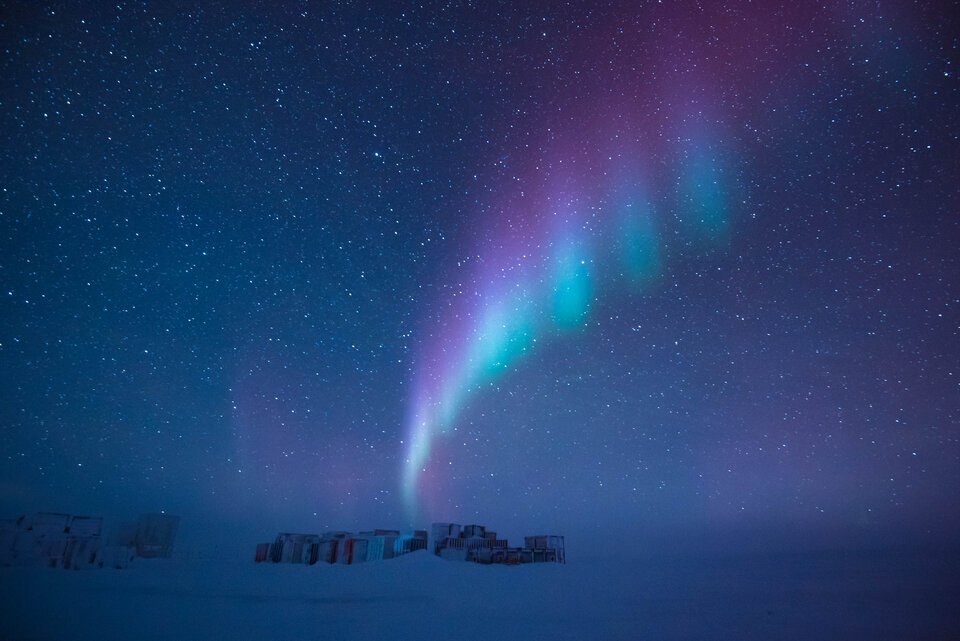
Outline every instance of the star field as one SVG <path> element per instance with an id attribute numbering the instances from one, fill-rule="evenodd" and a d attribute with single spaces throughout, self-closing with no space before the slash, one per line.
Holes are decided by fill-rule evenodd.
<path id="1" fill-rule="evenodd" d="M 628 524 L 656 532 L 764 528 L 851 540 L 957 537 L 960 478 L 958 331 L 958 110 L 956 14 L 947 3 L 848 3 L 813 6 L 776 3 L 567 3 L 547 10 L 513 3 L 322 3 L 167 5 L 9 2 L 0 14 L 2 313 L 0 328 L 0 501 L 7 513 L 44 509 L 94 512 L 138 508 L 344 529 L 373 523 L 486 522 L 574 531 L 583 524 Z"/>

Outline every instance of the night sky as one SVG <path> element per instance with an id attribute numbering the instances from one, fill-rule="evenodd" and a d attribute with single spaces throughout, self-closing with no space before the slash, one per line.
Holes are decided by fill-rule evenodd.
<path id="1" fill-rule="evenodd" d="M 200 3 L 4 2 L 0 15 L 0 219 L 2 298 L 0 347 L 0 518 L 38 510 L 120 515 L 163 509 L 194 520 L 244 523 L 263 532 L 419 526 L 434 520 L 485 523 L 510 535 L 634 528 L 650 536 L 749 532 L 855 545 L 905 541 L 955 541 L 960 533 L 960 173 L 957 6 L 924 2 L 721 2 L 490 3 Z"/>

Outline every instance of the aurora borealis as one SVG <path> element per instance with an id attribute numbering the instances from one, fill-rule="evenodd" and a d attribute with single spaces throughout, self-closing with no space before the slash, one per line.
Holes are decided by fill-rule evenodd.
<path id="1" fill-rule="evenodd" d="M 313 3 L 173 5 L 9 2 L 2 13 L 3 289 L 0 499 L 9 517 L 40 509 L 75 513 L 162 509 L 261 528 L 344 529 L 455 520 L 582 534 L 601 528 L 638 528 L 651 538 L 753 531 L 826 543 L 956 539 L 960 498 L 957 359 L 958 123 L 956 11 L 947 3 L 565 3 L 547 8 L 517 3 Z"/>
<path id="2" fill-rule="evenodd" d="M 662 275 L 661 256 L 669 254 L 694 260 L 705 251 L 722 250 L 730 224 L 727 200 L 732 198 L 723 170 L 730 152 L 723 147 L 723 136 L 687 135 L 687 130 L 708 128 L 708 124 L 689 126 L 689 120 L 700 121 L 702 116 L 683 118 L 683 132 L 664 127 L 662 121 L 636 123 L 634 115 L 618 113 L 613 127 L 600 126 L 585 140 L 575 133 L 579 119 L 588 116 L 576 109 L 566 122 L 550 127 L 527 159 L 519 158 L 516 164 L 527 169 L 504 178 L 508 193 L 487 206 L 496 221 L 492 230 L 482 229 L 474 267 L 459 262 L 440 320 L 436 346 L 429 340 L 417 367 L 419 378 L 404 485 L 409 507 L 414 508 L 416 475 L 427 460 L 433 435 L 453 429 L 460 407 L 467 402 L 471 391 L 494 380 L 541 341 L 559 338 L 588 324 L 595 298 L 653 289 Z M 639 163 L 657 167 L 660 174 L 638 170 Z M 590 105 L 587 110 L 608 111 L 605 105 Z M 665 138 L 674 142 L 658 146 L 654 141 Z M 666 238 L 671 238 L 672 252 L 663 246 Z M 690 96 L 700 94 L 699 86 L 692 86 Z"/>

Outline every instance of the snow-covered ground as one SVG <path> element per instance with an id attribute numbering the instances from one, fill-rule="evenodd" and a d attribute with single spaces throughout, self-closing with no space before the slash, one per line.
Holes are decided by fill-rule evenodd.
<path id="1" fill-rule="evenodd" d="M 0 569 L 3 604 L 1 638 L 18 640 L 267 639 L 339 641 L 377 639 L 448 639 L 452 640 L 569 639 L 635 640 L 640 639 L 959 639 L 960 631 L 960 562 L 949 553 L 813 553 L 683 559 L 672 558 L 578 561 L 573 554 L 567 565 L 485 566 L 448 562 L 422 552 L 391 560 L 354 566 L 256 564 L 231 558 L 139 560 L 128 570 L 75 571 L 14 568 Z"/>

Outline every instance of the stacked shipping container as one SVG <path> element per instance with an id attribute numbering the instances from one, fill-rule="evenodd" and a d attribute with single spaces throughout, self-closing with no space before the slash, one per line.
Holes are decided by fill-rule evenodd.
<path id="1" fill-rule="evenodd" d="M 60 513 L 36 513 L 16 520 L 0 521 L 0 565 L 21 565 L 73 569 L 109 567 L 124 568 L 136 557 L 168 557 L 172 554 L 173 543 L 179 518 L 161 514 L 146 514 L 141 516 L 136 524 L 120 524 L 108 538 L 102 537 L 103 519 L 99 517 L 72 516 Z"/>
<path id="2" fill-rule="evenodd" d="M 294 563 L 314 564 L 319 561 L 331 564 L 352 564 L 389 559 L 427 547 L 427 531 L 415 531 L 411 534 L 401 534 L 399 530 L 378 530 L 362 532 L 356 535 L 349 532 L 333 532 L 322 535 L 280 533 L 272 544 L 258 543 L 255 558 L 255 562 Z"/>
<path id="3" fill-rule="evenodd" d="M 497 563 L 514 564 L 542 562 L 565 563 L 565 549 L 563 536 L 555 535 L 545 535 L 524 537 L 524 548 L 510 548 L 506 539 L 497 539 L 495 532 L 488 532 L 484 526 L 474 525 L 461 526 L 454 523 L 433 523 L 431 529 L 434 536 L 433 546 L 434 554 L 449 560 L 472 561 L 485 564 Z"/>

